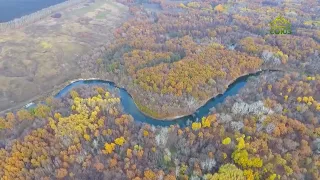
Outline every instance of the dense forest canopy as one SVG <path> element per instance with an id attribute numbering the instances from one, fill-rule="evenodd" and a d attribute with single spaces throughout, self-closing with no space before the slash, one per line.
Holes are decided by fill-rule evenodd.
<path id="1" fill-rule="evenodd" d="M 104 53 L 97 52 L 96 56 L 83 58 L 79 65 L 88 71 L 82 73 L 88 77 L 97 75 L 114 81 L 128 89 L 141 109 L 148 115 L 159 118 L 171 118 L 177 115 L 186 114 L 194 111 L 201 105 L 210 98 L 225 91 L 227 85 L 240 76 L 261 69 L 279 69 L 287 71 L 296 71 L 315 74 L 320 70 L 318 53 L 320 49 L 319 41 L 320 36 L 319 25 L 319 5 L 314 1 L 303 3 L 295 2 L 243 1 L 166 1 L 153 0 L 149 1 L 119 1 L 129 5 L 133 17 L 115 31 L 116 40 L 107 49 Z M 292 34 L 270 35 L 270 22 L 280 15 L 284 17 L 292 24 Z M 149 6 L 155 4 L 159 6 Z M 192 102 L 190 106 L 186 106 Z"/>
<path id="2" fill-rule="evenodd" d="M 153 117 L 162 118 L 171 118 L 178 115 L 191 114 L 210 98 L 224 92 L 229 84 L 242 75 L 265 69 L 277 69 L 282 71 L 264 73 L 260 76 L 251 78 L 238 94 L 227 98 L 225 102 L 212 109 L 208 115 L 185 128 L 174 125 L 167 127 L 159 127 L 137 122 L 129 115 L 124 113 L 117 90 L 111 90 L 104 86 L 93 87 L 84 85 L 59 98 L 48 97 L 44 102 L 31 109 L 24 109 L 6 114 L 0 119 L 0 179 L 118 179 L 151 180 L 198 179 L 219 180 L 230 179 L 247 180 L 266 179 L 270 180 L 313 179 L 320 179 L 320 51 L 320 2 L 315 0 L 299 1 L 256 1 L 241 0 L 237 1 L 219 0 L 188 1 L 152 0 L 117 0 L 130 7 L 131 17 L 114 32 L 115 40 L 105 48 L 98 48 L 91 54 L 80 58 L 79 63 L 83 77 L 98 77 L 111 80 L 120 86 L 125 87 L 132 96 L 140 110 Z M 292 24 L 292 34 L 273 35 L 269 33 L 269 22 L 281 14 Z"/>

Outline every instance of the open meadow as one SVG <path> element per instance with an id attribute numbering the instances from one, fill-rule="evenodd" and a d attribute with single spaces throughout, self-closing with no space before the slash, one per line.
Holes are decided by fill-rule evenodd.
<path id="1" fill-rule="evenodd" d="M 56 13 L 56 16 L 50 16 L 27 26 L 17 29 L 8 30 L 0 32 L 0 112 L 9 108 L 24 104 L 30 100 L 54 89 L 56 85 L 59 85 L 71 79 L 77 78 L 81 71 L 77 62 L 81 56 L 89 52 L 93 48 L 108 44 L 113 38 L 113 30 L 121 24 L 126 18 L 128 14 L 128 8 L 122 4 L 109 0 L 97 0 L 95 1 L 87 1 L 71 7 Z"/>

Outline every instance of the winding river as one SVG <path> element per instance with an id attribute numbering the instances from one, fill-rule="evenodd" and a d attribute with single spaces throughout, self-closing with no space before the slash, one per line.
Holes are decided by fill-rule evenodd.
<path id="1" fill-rule="evenodd" d="M 110 90 L 117 88 L 119 89 L 119 93 L 121 100 L 121 105 L 123 106 L 124 112 L 131 115 L 136 121 L 146 123 L 157 126 L 168 126 L 172 125 L 177 124 L 181 127 L 189 126 L 192 122 L 196 121 L 201 120 L 201 118 L 208 115 L 210 111 L 210 109 L 217 106 L 217 104 L 222 103 L 228 96 L 232 96 L 237 94 L 241 88 L 242 88 L 246 85 L 248 78 L 257 76 L 266 71 L 275 71 L 273 70 L 263 70 L 256 73 L 249 74 L 238 78 L 231 84 L 230 84 L 225 92 L 209 100 L 206 104 L 199 108 L 196 112 L 191 115 L 186 116 L 177 118 L 173 120 L 167 121 L 169 120 L 160 120 L 152 118 L 144 114 L 138 109 L 133 100 L 131 96 L 125 89 L 117 87 L 113 82 L 102 80 L 80 80 L 72 82 L 60 91 L 53 97 L 57 98 L 61 98 L 68 94 L 71 90 L 77 87 L 84 85 L 90 85 L 94 86 L 99 85 L 106 85 Z"/>

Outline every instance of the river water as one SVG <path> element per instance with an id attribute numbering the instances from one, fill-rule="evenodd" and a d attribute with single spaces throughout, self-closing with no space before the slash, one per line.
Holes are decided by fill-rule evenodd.
<path id="1" fill-rule="evenodd" d="M 191 115 L 186 116 L 182 117 L 169 121 L 155 119 L 143 114 L 137 107 L 129 93 L 123 88 L 119 88 L 119 93 L 121 100 L 121 105 L 123 106 L 124 112 L 131 115 L 136 121 L 146 123 L 157 126 L 169 126 L 175 124 L 179 124 L 181 128 L 187 126 L 191 123 L 195 121 L 201 120 L 201 118 L 208 115 L 211 108 L 217 107 L 217 104 L 222 103 L 227 97 L 231 96 L 236 95 L 241 88 L 245 86 L 248 78 L 254 76 L 258 76 L 262 71 L 244 76 L 243 76 L 234 81 L 223 94 L 211 99 L 203 106 L 199 108 L 196 112 Z M 0 0 L 0 23 L 12 20 L 32 13 L 47 7 L 66 1 L 67 0 Z M 55 98 L 61 98 L 67 94 L 73 89 L 79 86 L 86 85 L 90 85 L 94 86 L 99 85 L 108 85 L 108 88 L 112 89 L 117 88 L 113 82 L 106 81 L 100 80 L 80 80 L 70 84 L 63 89 L 57 94 L 56 93 Z M 25 106 L 28 108 L 34 108 L 35 104 L 31 103 Z"/>
<path id="2" fill-rule="evenodd" d="M 30 14 L 40 10 L 60 3 L 65 1 L 67 0 L 0 0 L 0 23 L 6 22 L 14 19 L 22 17 L 22 16 Z"/>
<path id="3" fill-rule="evenodd" d="M 160 120 L 152 118 L 144 114 L 138 109 L 129 93 L 125 89 L 116 87 L 114 83 L 112 82 L 100 80 L 82 80 L 76 81 L 70 84 L 64 88 L 55 95 L 55 98 L 61 98 L 68 94 L 72 89 L 85 85 L 95 86 L 100 85 L 107 85 L 108 89 L 112 89 L 119 88 L 119 93 L 121 100 L 121 104 L 123 107 L 125 113 L 129 114 L 138 122 L 147 123 L 156 126 L 168 126 L 172 125 L 177 124 L 181 127 L 189 126 L 192 122 L 201 120 L 201 118 L 208 115 L 211 108 L 216 107 L 218 104 L 223 102 L 227 97 L 235 95 L 239 92 L 239 90 L 245 86 L 247 82 L 248 78 L 253 77 L 260 75 L 263 71 L 259 72 L 254 74 L 251 74 L 240 77 L 231 84 L 229 86 L 226 91 L 222 94 L 215 97 L 211 99 L 203 106 L 198 109 L 194 114 L 178 118 L 170 121 L 164 120 Z"/>

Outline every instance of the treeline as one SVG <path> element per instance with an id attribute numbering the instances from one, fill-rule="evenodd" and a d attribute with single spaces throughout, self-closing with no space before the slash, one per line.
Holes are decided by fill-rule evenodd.
<path id="1" fill-rule="evenodd" d="M 216 8 L 207 9 L 211 4 L 205 1 L 204 3 L 188 3 L 186 7 L 179 8 L 182 9 L 188 9 L 179 15 L 168 12 L 156 14 L 156 19 L 152 20 L 148 13 L 138 7 L 131 6 L 131 10 L 135 17 L 131 19 L 115 31 L 116 41 L 108 47 L 106 52 L 101 56 L 96 58 L 90 57 L 81 60 L 80 64 L 89 74 L 96 75 L 109 79 L 126 88 L 135 98 L 137 102 L 142 107 L 148 107 L 154 111 L 153 116 L 160 118 L 168 116 L 172 116 L 196 110 L 194 104 L 198 104 L 219 92 L 220 93 L 224 90 L 226 85 L 236 78 L 246 73 L 256 71 L 261 67 L 262 60 L 258 58 L 249 56 L 248 54 L 231 51 L 222 41 L 218 41 L 218 36 L 236 29 L 234 26 L 221 27 L 227 23 L 228 15 L 221 13 L 221 5 Z M 191 109 L 185 106 L 187 101 L 193 101 L 194 98 L 197 102 L 190 105 Z M 218 55 L 213 55 L 208 52 L 218 48 Z M 215 19 L 209 11 L 213 11 L 218 18 Z M 157 99 L 157 104 L 149 102 L 152 99 Z M 243 59 L 249 59 L 248 63 Z M 172 101 L 178 99 L 178 103 Z M 239 63 L 238 67 L 234 66 Z M 212 28 L 216 26 L 216 30 Z M 241 61 L 235 59 L 242 59 Z M 200 4 L 201 6 L 196 8 Z"/>
<path id="2" fill-rule="evenodd" d="M 21 110 L 16 113 L 9 113 L 4 117 L 0 119 L 1 128 L 0 132 L 9 136 L 20 130 L 23 123 L 33 124 L 19 136 L 8 138 L 0 149 L 0 178 L 5 179 L 25 178 L 36 179 L 119 179 L 150 180 L 203 179 L 208 180 L 231 179 L 262 179 L 273 180 L 300 179 L 304 177 L 311 179 L 319 179 L 320 130 L 318 121 L 305 121 L 297 115 L 288 114 L 286 103 L 296 101 L 302 104 L 318 101 L 317 95 L 307 91 L 303 96 L 313 96 L 314 99 L 299 100 L 300 94 L 295 97 L 296 89 L 307 84 L 318 89 L 319 77 L 314 78 L 276 73 L 262 76 L 251 80 L 238 96 L 228 98 L 226 102 L 213 109 L 211 113 L 197 122 L 193 122 L 190 127 L 180 128 L 177 124 L 169 127 L 156 127 L 151 125 L 135 122 L 130 115 L 124 114 L 116 91 L 112 92 L 102 87 L 84 87 L 76 89 L 60 99 L 47 98 L 46 105 L 40 105 L 33 110 Z M 316 114 L 317 110 L 311 105 L 298 113 L 311 112 Z M 288 84 L 294 84 L 290 97 L 286 100 Z M 288 79 L 288 83 L 281 86 L 275 85 Z M 280 91 L 285 94 L 275 96 Z"/>

